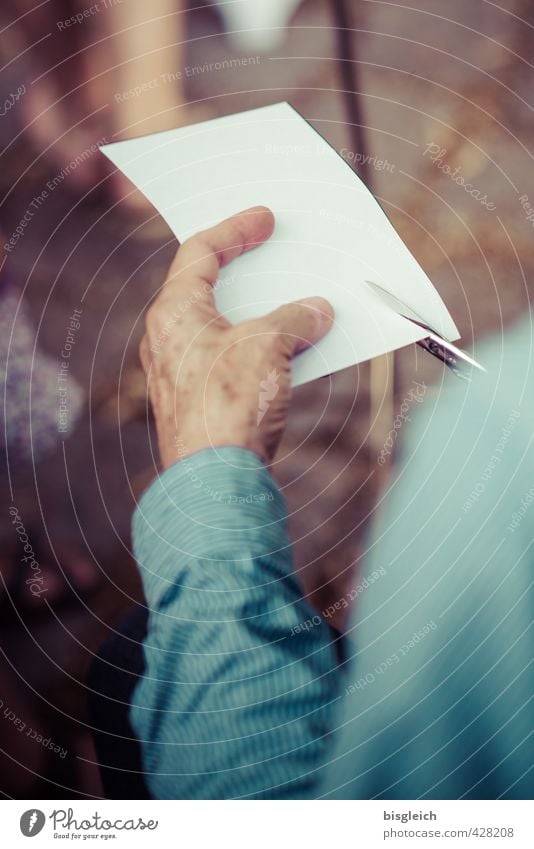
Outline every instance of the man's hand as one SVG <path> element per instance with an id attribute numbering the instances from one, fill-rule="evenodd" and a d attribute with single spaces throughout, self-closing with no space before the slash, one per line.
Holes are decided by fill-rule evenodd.
<path id="1" fill-rule="evenodd" d="M 140 358 L 148 380 L 149 393 L 155 416 L 162 464 L 165 469 L 179 459 L 204 448 L 232 445 L 253 450 L 267 463 L 272 460 L 284 429 L 291 391 L 290 380 L 292 357 L 322 338 L 332 324 L 333 310 L 328 302 L 318 296 L 285 305 L 264 317 L 233 326 L 217 310 L 212 292 L 220 268 L 269 238 L 274 228 L 274 215 L 265 207 L 255 207 L 238 214 L 186 241 L 179 249 L 162 290 L 147 314 L 145 335 L 140 345 Z"/>

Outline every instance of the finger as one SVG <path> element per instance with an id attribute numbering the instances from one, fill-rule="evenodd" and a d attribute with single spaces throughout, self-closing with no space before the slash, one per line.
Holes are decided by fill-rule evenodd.
<path id="1" fill-rule="evenodd" d="M 328 331 L 332 325 L 334 318 L 333 308 L 328 301 L 320 297 L 312 297 L 281 306 L 261 320 L 269 328 L 283 337 L 288 354 L 292 356 L 318 342 Z"/>
<path id="2" fill-rule="evenodd" d="M 265 207 L 254 207 L 237 214 L 208 229 L 197 234 L 186 241 L 179 249 L 171 266 L 165 288 L 165 294 L 170 294 L 179 301 L 193 298 L 194 302 L 211 300 L 213 287 L 217 280 L 220 268 L 226 265 L 243 253 L 264 242 L 272 234 L 274 227 L 274 217 L 271 211 Z"/>

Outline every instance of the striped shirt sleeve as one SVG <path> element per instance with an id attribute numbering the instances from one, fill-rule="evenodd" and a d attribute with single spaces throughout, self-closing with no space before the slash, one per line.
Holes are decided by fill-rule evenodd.
<path id="1" fill-rule="evenodd" d="M 251 451 L 228 447 L 202 451 L 177 463 L 160 476 L 141 499 L 133 519 L 134 548 L 150 612 L 148 632 L 144 645 L 145 673 L 133 696 L 132 722 L 141 743 L 146 779 L 151 792 L 157 798 L 300 798 L 312 796 L 328 742 L 331 707 L 337 696 L 336 635 L 308 605 L 293 574 L 284 500 L 269 472 Z"/>

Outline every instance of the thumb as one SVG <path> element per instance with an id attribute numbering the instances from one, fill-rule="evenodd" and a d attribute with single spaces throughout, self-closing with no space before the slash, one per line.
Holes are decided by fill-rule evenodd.
<path id="1" fill-rule="evenodd" d="M 321 297 L 311 297 L 281 306 L 266 316 L 263 320 L 270 330 L 279 333 L 284 339 L 288 353 L 291 357 L 319 341 L 328 331 L 332 325 L 334 317 L 333 308 L 329 302 Z"/>

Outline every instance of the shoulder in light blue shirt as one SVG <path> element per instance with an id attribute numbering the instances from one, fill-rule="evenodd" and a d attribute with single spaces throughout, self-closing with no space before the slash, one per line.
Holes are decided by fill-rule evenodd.
<path id="1" fill-rule="evenodd" d="M 362 574 L 381 574 L 358 599 L 348 637 L 350 662 L 338 666 L 338 637 L 308 605 L 292 572 L 284 501 L 269 473 L 250 452 L 235 448 L 203 451 L 174 465 L 155 482 L 142 499 L 134 517 L 134 545 L 151 614 L 145 647 L 146 674 L 135 693 L 131 719 L 141 741 L 148 786 L 160 798 L 531 798 L 533 787 L 533 721 L 534 669 L 532 665 L 534 476 L 531 333 L 528 325 L 478 353 L 490 373 L 466 386 L 449 377 L 446 389 L 429 394 L 406 430 L 402 464 L 385 497 Z"/>

